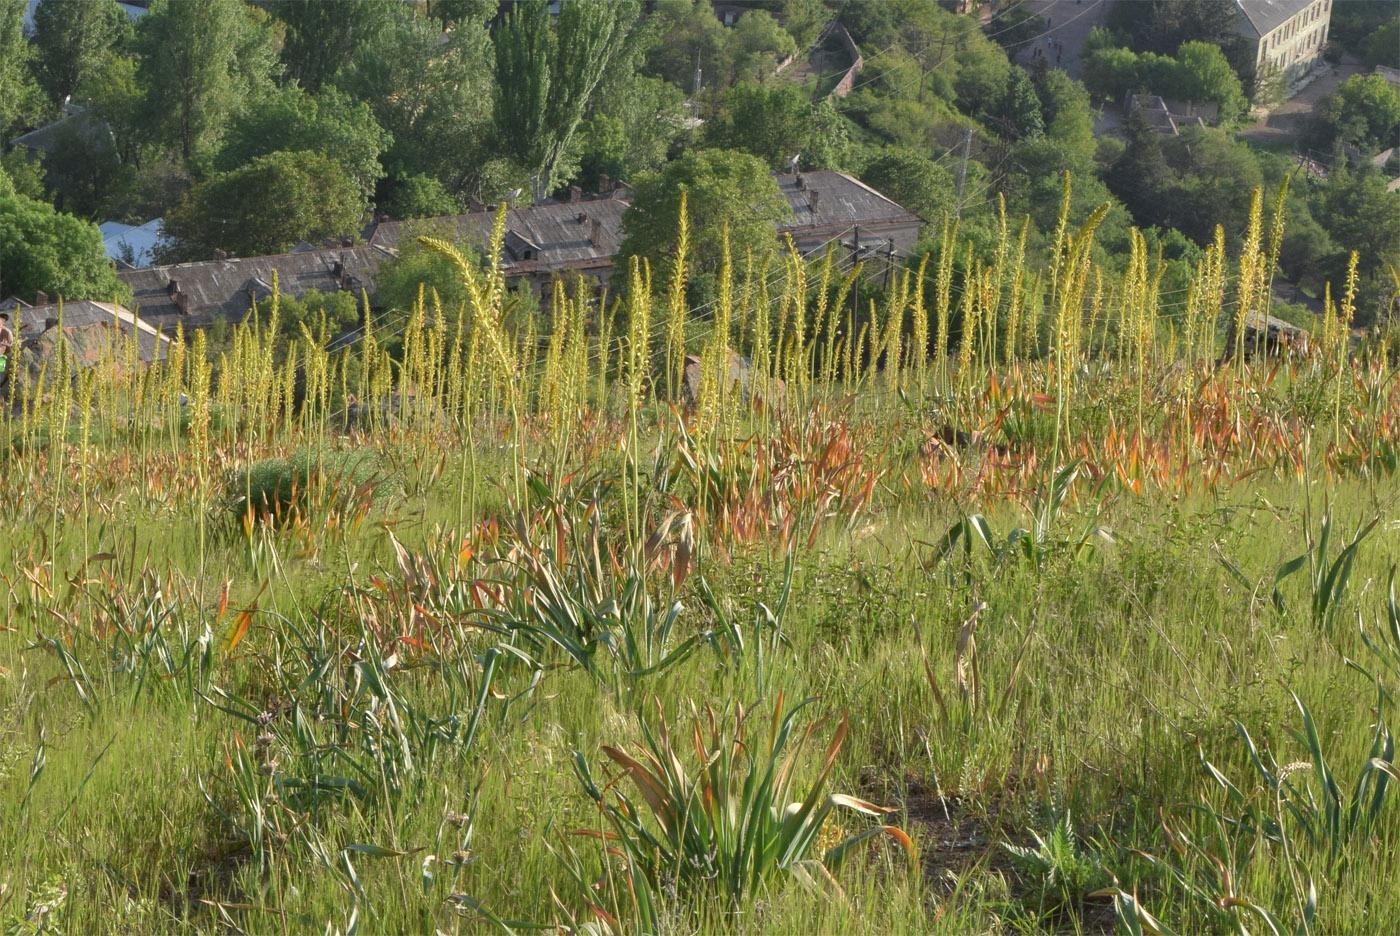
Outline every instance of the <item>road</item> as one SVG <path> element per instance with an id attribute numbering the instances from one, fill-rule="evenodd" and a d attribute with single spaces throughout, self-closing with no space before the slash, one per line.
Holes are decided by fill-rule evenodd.
<path id="1" fill-rule="evenodd" d="M 1048 20 L 1048 27 L 1034 45 L 1017 53 L 1014 60 L 1023 65 L 1029 65 L 1033 60 L 1033 48 L 1038 48 L 1042 56 L 1047 56 L 1050 65 L 1064 69 L 1072 77 L 1081 78 L 1081 52 L 1092 28 L 1103 25 L 1110 0 L 1025 0 L 1024 5 L 1031 12 Z M 1048 43 L 1053 38 L 1057 44 L 1053 47 Z"/>
<path id="2" fill-rule="evenodd" d="M 1257 145 L 1296 143 L 1305 129 L 1315 106 L 1321 98 L 1335 91 L 1340 84 L 1353 75 L 1369 71 L 1349 56 L 1345 56 L 1337 67 L 1324 70 L 1294 96 L 1278 106 L 1266 116 L 1238 133 L 1238 137 Z"/>

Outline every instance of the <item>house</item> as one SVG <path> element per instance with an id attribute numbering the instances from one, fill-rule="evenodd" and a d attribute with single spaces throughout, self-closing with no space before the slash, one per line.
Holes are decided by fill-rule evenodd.
<path id="1" fill-rule="evenodd" d="M 1275 73 L 1280 75 L 1286 85 L 1293 85 L 1309 72 L 1320 60 L 1327 39 L 1333 0 L 1234 0 L 1240 15 L 1236 28 L 1252 51 L 1256 72 L 1260 75 Z"/>
<path id="2" fill-rule="evenodd" d="M 75 301 L 62 303 L 48 302 L 32 306 L 22 305 L 13 313 L 17 319 L 15 333 L 20 342 L 37 341 L 61 323 L 66 336 L 82 335 L 84 340 L 72 342 L 72 347 L 84 351 L 75 355 L 80 366 L 95 366 L 100 360 L 103 352 L 110 348 L 114 359 L 120 360 L 125 352 L 120 342 L 127 336 L 136 335 L 138 359 L 147 364 L 166 358 L 170 337 L 151 323 L 139 319 L 124 306 L 107 302 Z M 93 329 L 110 329 L 102 341 L 92 341 Z"/>
<path id="3" fill-rule="evenodd" d="M 104 152 L 112 148 L 111 134 L 107 124 L 99 119 L 93 111 L 69 104 L 64 107 L 64 117 L 26 133 L 9 141 L 10 148 L 21 147 L 36 153 L 51 155 L 63 144 L 81 140 L 85 148 L 92 152 Z"/>
<path id="4" fill-rule="evenodd" d="M 502 268 L 507 279 L 525 279 L 538 296 L 546 294 L 555 278 L 576 272 L 602 285 L 611 275 L 614 257 L 623 241 L 621 219 L 628 207 L 625 185 L 604 180 L 599 193 L 587 196 L 574 186 L 567 201 L 551 201 L 533 206 L 507 209 Z M 410 237 L 433 232 L 454 242 L 466 244 L 486 254 L 496 215 L 491 209 L 453 216 L 417 221 L 382 221 L 375 226 L 368 239 L 371 247 L 394 252 Z"/>
<path id="5" fill-rule="evenodd" d="M 152 265 L 155 261 L 155 251 L 160 242 L 163 232 L 163 219 L 157 218 L 138 226 L 112 221 L 100 223 L 99 229 L 103 237 L 104 251 L 109 259 L 114 260 L 119 268 L 140 268 Z"/>
<path id="6" fill-rule="evenodd" d="M 805 256 L 820 254 L 830 243 L 840 243 L 861 252 L 876 254 L 891 260 L 908 256 L 918 238 L 923 219 L 857 179 L 836 171 L 776 173 L 775 179 L 791 211 L 791 219 L 778 225 L 778 236 L 790 235 L 798 251 Z"/>
<path id="7" fill-rule="evenodd" d="M 272 282 L 275 271 L 280 295 L 298 298 L 314 289 L 322 293 L 374 291 L 374 278 L 381 263 L 392 254 L 377 246 L 317 250 L 253 258 L 217 256 L 212 260 L 117 271 L 117 277 L 132 289 L 134 303 L 141 317 L 171 334 L 178 323 L 188 329 L 207 326 L 220 319 L 234 323 L 243 320 L 255 301 L 260 303 L 272 296 Z"/>

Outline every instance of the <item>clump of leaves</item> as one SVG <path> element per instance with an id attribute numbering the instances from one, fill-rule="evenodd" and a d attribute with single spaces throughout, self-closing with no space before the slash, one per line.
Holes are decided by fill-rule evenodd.
<path id="1" fill-rule="evenodd" d="M 249 532 L 255 524 L 270 524 L 281 528 L 315 517 L 324 523 L 361 518 L 383 493 L 390 474 L 382 468 L 375 456 L 346 451 L 302 449 L 288 457 L 260 460 L 230 474 L 225 484 L 224 509 L 233 522 Z"/>
<path id="2" fill-rule="evenodd" d="M 1019 875 L 1029 884 L 1031 889 L 1023 904 L 1034 909 L 1040 917 L 1072 907 L 1082 916 L 1086 897 L 1111 897 L 1113 892 L 1102 890 L 1114 882 L 1114 875 L 1106 866 L 1101 852 L 1096 849 L 1081 849 L 1074 831 L 1070 814 L 1066 813 L 1053 827 L 1047 840 L 1032 830 L 1036 844 L 1034 848 L 1003 843 L 1003 848 Z"/>
<path id="3" fill-rule="evenodd" d="M 695 766 L 687 768 L 673 743 L 664 717 L 658 717 L 655 731 L 644 724 L 645 741 L 630 751 L 605 745 L 602 752 L 625 772 L 642 801 L 636 804 L 620 790 L 610 797 L 616 782 L 597 786 L 584 757 L 575 751 L 575 771 L 587 794 L 598 804 L 607 828 L 576 833 L 610 840 L 635 872 L 644 876 L 655 891 L 726 895 L 734 906 L 742 906 L 789 873 L 808 883 L 840 891 L 830 872 L 863 841 L 884 833 L 901 844 L 912 866 L 917 861 L 912 840 L 902 831 L 890 825 L 874 825 L 821 849 L 833 837 L 822 833 L 828 819 L 837 808 L 879 818 L 893 811 L 845 794 L 826 792 L 827 783 L 849 728 L 845 717 L 840 721 L 822 759 L 820 771 L 803 793 L 799 788 L 799 767 L 805 750 L 828 719 L 812 721 L 799 730 L 798 716 L 812 698 L 786 710 L 780 694 L 770 716 L 758 724 L 740 705 L 729 720 L 707 708 L 703 718 L 695 712 L 690 741 L 695 755 Z"/>

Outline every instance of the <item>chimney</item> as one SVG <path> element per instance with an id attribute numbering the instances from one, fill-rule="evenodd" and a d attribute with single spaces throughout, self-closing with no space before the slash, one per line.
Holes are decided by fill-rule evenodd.
<path id="1" fill-rule="evenodd" d="M 222 261 L 226 259 L 227 255 L 224 250 L 218 248 L 214 248 L 212 258 L 215 261 Z"/>
<path id="2" fill-rule="evenodd" d="M 44 291 L 40 290 L 36 292 L 36 298 L 35 305 L 44 305 L 48 303 L 49 299 L 47 293 Z"/>
<path id="3" fill-rule="evenodd" d="M 588 220 L 586 213 L 581 212 L 576 215 L 576 222 L 579 224 L 584 224 Z"/>
<path id="4" fill-rule="evenodd" d="M 809 208 L 814 215 L 818 211 L 819 197 L 819 192 L 815 190 L 811 190 L 809 193 Z"/>
<path id="5" fill-rule="evenodd" d="M 600 174 L 599 178 L 598 193 L 601 194 L 607 194 L 612 190 L 611 181 L 609 175 L 605 174 Z"/>
<path id="6" fill-rule="evenodd" d="M 582 191 L 580 187 L 576 185 L 570 187 L 570 203 L 579 203 L 582 199 Z"/>
<path id="7" fill-rule="evenodd" d="M 167 284 L 167 293 L 172 299 L 180 294 L 178 283 L 178 281 L 174 279 L 170 279 Z"/>
<path id="8" fill-rule="evenodd" d="M 598 246 L 600 242 L 601 228 L 601 223 L 597 218 L 591 219 L 590 236 L 590 241 L 594 246 Z"/>
<path id="9" fill-rule="evenodd" d="M 806 189 L 806 181 L 804 176 L 800 172 L 796 174 L 796 186 L 799 191 Z"/>
<path id="10" fill-rule="evenodd" d="M 346 288 L 348 279 L 343 261 L 338 259 L 333 263 L 332 270 L 332 274 L 337 284 L 342 290 Z"/>

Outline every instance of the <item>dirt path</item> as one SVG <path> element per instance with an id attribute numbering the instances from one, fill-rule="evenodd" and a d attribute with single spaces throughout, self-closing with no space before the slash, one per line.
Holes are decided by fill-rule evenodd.
<path id="1" fill-rule="evenodd" d="M 1367 72 L 1366 68 L 1348 57 L 1344 57 L 1340 65 L 1325 71 L 1294 96 L 1274 109 L 1266 116 L 1238 133 L 1239 138 L 1257 145 L 1266 145 L 1296 142 L 1304 130 L 1316 104 L 1325 96 L 1336 90 L 1339 85 L 1353 75 Z"/>

